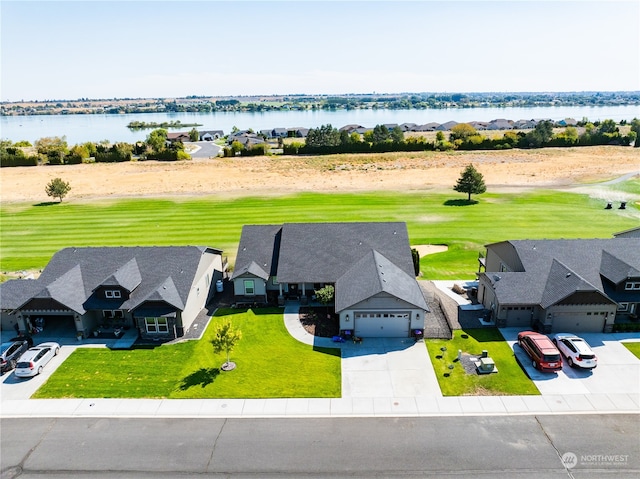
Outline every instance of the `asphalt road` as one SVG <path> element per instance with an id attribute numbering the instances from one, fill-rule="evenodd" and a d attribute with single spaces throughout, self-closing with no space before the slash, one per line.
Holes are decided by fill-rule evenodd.
<path id="1" fill-rule="evenodd" d="M 369 478 L 373 477 L 520 478 L 638 478 L 640 473 L 640 415 L 606 415 L 395 418 L 294 419 L 127 419 L 123 418 L 5 419 L 1 421 L 1 456 L 2 478 L 82 478 L 213 477 L 238 478 L 287 477 L 332 477 Z"/>
<path id="2" fill-rule="evenodd" d="M 222 149 L 219 145 L 209 141 L 202 141 L 193 143 L 201 148 L 191 154 L 192 158 L 196 159 L 209 158 L 216 158 Z"/>

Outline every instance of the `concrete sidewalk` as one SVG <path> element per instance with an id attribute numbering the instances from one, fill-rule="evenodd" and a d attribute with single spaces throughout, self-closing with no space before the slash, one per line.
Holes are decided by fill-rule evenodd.
<path id="1" fill-rule="evenodd" d="M 342 354 L 342 398 L 226 399 L 75 399 L 31 400 L 11 392 L 11 381 L 3 381 L 1 392 L 0 417 L 195 417 L 200 418 L 317 417 L 362 417 L 512 415 L 624 413 L 640 413 L 640 392 L 633 384 L 604 390 L 595 388 L 577 388 L 567 378 L 554 378 L 558 389 L 542 388 L 542 395 L 530 396 L 477 396 L 443 397 L 441 393 L 424 343 L 407 338 L 366 338 L 362 344 L 332 342 L 331 338 L 318 338 L 308 334 L 298 319 L 299 305 L 288 305 L 284 313 L 285 325 L 292 336 L 303 343 L 319 347 L 341 348 Z M 615 357 L 608 358 L 603 354 L 601 367 L 611 362 L 618 366 L 628 363 L 629 353 L 622 345 L 611 350 Z M 61 354 L 54 360 L 62 362 L 70 347 L 63 347 Z M 504 334 L 508 342 L 513 343 L 513 331 L 505 330 Z M 47 378 L 32 378 L 34 389 Z M 594 336 L 592 346 L 601 347 Z M 636 360 L 632 367 L 639 367 Z M 609 336 L 613 342 L 619 339 Z"/>
<path id="2" fill-rule="evenodd" d="M 575 394 L 570 395 L 519 396 L 481 396 L 443 397 L 434 395 L 399 398 L 381 397 L 267 399 L 170 399 L 162 400 L 140 399 L 70 399 L 48 400 L 3 400 L 1 417 L 147 417 L 169 418 L 174 417 L 209 418 L 314 417 L 393 417 L 462 416 L 566 414 L 640 413 L 640 394 Z"/>

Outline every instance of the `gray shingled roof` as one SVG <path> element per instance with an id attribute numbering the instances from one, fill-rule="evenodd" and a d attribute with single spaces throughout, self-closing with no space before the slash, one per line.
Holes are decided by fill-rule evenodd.
<path id="1" fill-rule="evenodd" d="M 15 280 L 0 285 L 0 295 L 3 309 L 15 309 L 34 297 L 49 297 L 81 314 L 90 309 L 133 309 L 139 306 L 145 301 L 164 301 L 179 309 L 183 310 L 203 254 L 208 251 L 219 253 L 222 251 L 204 247 L 187 246 L 185 247 L 109 247 L 87 248 L 65 248 L 54 255 L 37 280 Z M 124 298 L 120 301 L 97 298 L 94 291 L 101 286 L 114 286 L 118 283 L 127 289 L 138 282 L 138 273 L 140 280 L 128 299 Z"/>
<path id="2" fill-rule="evenodd" d="M 622 238 L 640 238 L 640 227 L 625 230 L 614 234 L 615 237 Z"/>
<path id="3" fill-rule="evenodd" d="M 270 276 L 275 276 L 278 258 L 278 254 L 282 225 L 245 225 L 242 230 L 240 242 L 236 259 L 234 271 L 231 279 L 234 279 L 248 272 L 256 276 L 266 280 Z"/>
<path id="4" fill-rule="evenodd" d="M 336 282 L 335 310 L 339 312 L 383 292 L 391 295 L 421 309 L 428 310 L 424 297 L 418 284 L 414 278 L 403 271 L 376 250 L 371 250 L 349 268 Z"/>
<path id="5" fill-rule="evenodd" d="M 279 259 L 277 270 L 278 281 L 290 283 L 312 282 L 319 283 L 333 283 L 358 261 L 372 250 L 376 250 L 409 275 L 414 274 L 413 265 L 406 224 L 401 222 L 356 222 L 352 223 L 288 223 L 283 225 Z"/>
<path id="6" fill-rule="evenodd" d="M 486 276 L 491 282 L 501 304 L 539 304 L 547 307 L 577 291 L 596 291 L 607 296 L 602 277 L 618 283 L 632 277 L 638 277 L 640 270 L 640 238 L 614 238 L 610 239 L 542 240 L 515 240 L 487 246 L 505 254 L 508 248 L 514 248 L 522 267 L 523 272 L 487 272 Z"/>
<path id="7" fill-rule="evenodd" d="M 102 286 L 118 286 L 123 288 L 130 292 L 134 290 L 140 283 L 142 279 L 136 259 L 133 258 L 103 281 L 101 283 Z"/>

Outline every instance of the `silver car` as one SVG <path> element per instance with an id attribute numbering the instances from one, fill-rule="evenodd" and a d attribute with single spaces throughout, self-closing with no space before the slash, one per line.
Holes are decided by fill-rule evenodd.
<path id="1" fill-rule="evenodd" d="M 60 349 L 60 344 L 53 342 L 45 342 L 29 349 L 19 358 L 15 368 L 14 375 L 17 377 L 31 377 L 41 373 L 44 367 L 53 357 L 59 353 Z"/>
<path id="2" fill-rule="evenodd" d="M 553 336 L 553 341 L 558 349 L 567 360 L 570 367 L 577 367 L 585 369 L 594 369 L 597 365 L 597 357 L 587 342 L 583 339 L 573 334 L 567 333 L 558 333 Z"/>

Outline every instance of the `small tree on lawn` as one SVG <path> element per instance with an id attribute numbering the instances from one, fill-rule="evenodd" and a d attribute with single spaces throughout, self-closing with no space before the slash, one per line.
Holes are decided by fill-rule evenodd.
<path id="1" fill-rule="evenodd" d="M 217 327 L 214 338 L 210 341 L 213 347 L 215 355 L 225 351 L 228 360 L 222 365 L 221 369 L 225 371 L 235 369 L 235 363 L 230 362 L 230 354 L 238 342 L 242 337 L 241 331 L 237 329 L 234 329 L 230 321 L 226 320 Z"/>
<path id="2" fill-rule="evenodd" d="M 48 196 L 59 199 L 59 202 L 62 202 L 62 200 L 67 194 L 71 188 L 69 183 L 64 181 L 60 178 L 53 178 L 46 186 L 45 191 Z"/>
<path id="3" fill-rule="evenodd" d="M 334 300 L 335 292 L 334 286 L 330 285 L 327 285 L 322 288 L 315 291 L 316 297 L 318 301 L 322 304 L 327 307 L 327 314 L 328 312 L 328 305 Z"/>
<path id="4" fill-rule="evenodd" d="M 483 194 L 486 190 L 486 186 L 484 182 L 483 176 L 480 172 L 476 170 L 472 164 L 469 164 L 462 173 L 456 184 L 453 188 L 455 191 L 468 194 L 468 201 L 471 202 L 471 194 Z"/>

